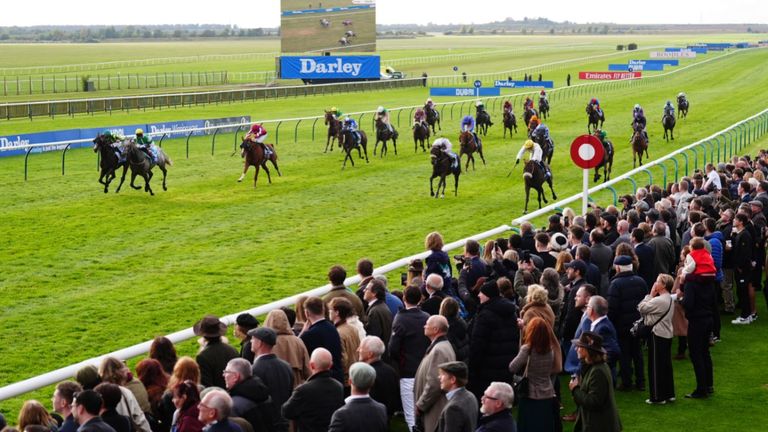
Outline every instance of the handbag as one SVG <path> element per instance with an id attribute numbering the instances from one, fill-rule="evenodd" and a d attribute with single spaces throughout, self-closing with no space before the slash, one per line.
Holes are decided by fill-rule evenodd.
<path id="1" fill-rule="evenodd" d="M 512 387 L 514 391 L 514 404 L 517 404 L 521 398 L 527 398 L 529 395 L 529 381 L 527 375 L 527 371 L 530 361 L 530 355 L 529 355 L 524 372 L 523 376 L 513 375 L 512 383 Z"/>
<path id="2" fill-rule="evenodd" d="M 644 318 L 642 317 L 635 321 L 630 329 L 630 334 L 636 338 L 645 339 L 651 336 L 652 330 L 669 312 L 671 308 L 673 303 L 671 298 L 669 307 L 666 312 L 659 317 L 653 325 L 649 326 L 644 324 Z"/>

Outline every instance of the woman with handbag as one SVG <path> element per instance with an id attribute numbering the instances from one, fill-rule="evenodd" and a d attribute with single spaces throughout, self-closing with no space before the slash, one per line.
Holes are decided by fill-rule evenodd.
<path id="1" fill-rule="evenodd" d="M 639 303 L 638 308 L 645 325 L 651 327 L 651 333 L 648 343 L 648 370 L 650 398 L 645 401 L 649 404 L 664 404 L 675 400 L 674 382 L 672 366 L 671 348 L 673 336 L 673 318 L 675 310 L 670 292 L 674 284 L 674 279 L 669 275 L 660 273 L 651 289 L 650 293 Z"/>
<path id="2" fill-rule="evenodd" d="M 561 362 L 556 360 L 555 350 L 560 350 L 559 345 L 549 324 L 540 317 L 533 317 L 524 328 L 523 343 L 518 354 L 509 365 L 510 372 L 523 375 L 523 382 L 516 385 L 518 392 L 514 395 L 519 401 L 519 409 L 518 428 L 519 432 L 534 431 L 551 431 L 562 430 L 560 425 L 559 404 L 556 398 L 551 376 L 560 372 L 561 368 Z M 524 391 L 526 387 L 525 380 L 527 380 L 527 392 Z"/>

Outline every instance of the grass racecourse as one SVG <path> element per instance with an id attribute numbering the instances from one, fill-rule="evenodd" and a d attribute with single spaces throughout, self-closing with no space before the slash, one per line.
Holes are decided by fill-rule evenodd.
<path id="1" fill-rule="evenodd" d="M 242 169 L 241 158 L 232 155 L 233 135 L 220 135 L 212 156 L 210 137 L 191 139 L 189 159 L 185 158 L 184 140 L 163 141 L 163 149 L 174 159 L 165 193 L 155 179 L 155 197 L 124 187 L 120 194 L 104 194 L 97 182 L 96 157 L 89 148 L 68 152 L 66 176 L 61 175 L 61 152 L 30 155 L 28 182 L 23 177 L 23 157 L 0 158 L 0 384 L 5 385 L 187 327 L 206 313 L 226 315 L 324 285 L 327 268 L 340 262 L 352 273 L 357 258 L 370 257 L 377 266 L 423 250 L 424 236 L 437 229 L 450 242 L 505 223 L 522 214 L 524 195 L 520 167 L 507 177 L 524 138 L 522 133 L 503 139 L 499 107 L 483 146 L 488 164 L 461 176 L 458 197 L 429 198 L 430 159 L 420 150 L 415 153 L 405 112 L 401 120 L 397 157 L 392 151 L 383 159 L 369 153 L 370 163 L 355 159 L 356 165 L 341 172 L 341 152 L 323 154 L 324 130 L 318 126 L 315 142 L 306 121 L 298 128 L 298 140 L 293 142 L 293 125 L 281 127 L 278 151 L 283 175 L 268 185 L 263 172 L 255 189 L 252 183 L 253 170 L 242 184 L 235 181 Z M 768 50 L 746 50 L 649 82 L 597 94 L 606 113 L 605 129 L 616 147 L 613 176 L 631 170 L 630 117 L 632 106 L 640 102 L 648 116 L 652 160 L 766 109 Z M 762 364 L 768 353 L 765 322 L 736 328 L 724 316 L 723 341 L 713 348 L 716 396 L 706 401 L 686 401 L 681 396 L 694 388 L 691 362 L 674 363 L 678 402 L 669 406 L 646 406 L 646 393 L 617 394 L 625 431 L 680 430 L 693 427 L 705 431 L 760 430 L 767 424 L 768 378 Z M 520 52 L 398 67 L 410 73 L 450 74 L 454 62 L 469 73 L 505 72 L 558 60 L 614 53 L 616 43 L 639 42 L 641 52 L 573 63 L 544 75 L 561 87 L 568 72 L 576 85 L 579 71 L 607 71 L 607 63 L 647 58 L 647 47 L 678 45 L 690 42 L 756 40 L 748 35 L 659 37 L 634 35 L 625 37 L 449 37 L 378 41 L 381 56 L 389 59 L 521 48 Z M 52 130 L 245 115 L 264 120 L 317 115 L 332 105 L 348 112 L 373 110 L 379 105 L 394 107 L 422 105 L 429 93 L 424 87 L 399 90 L 165 110 L 0 122 L 0 135 Z M 557 144 L 553 164 L 556 193 L 564 198 L 578 192 L 582 175 L 567 156 L 570 140 L 586 131 L 584 107 L 591 94 L 554 100 L 548 125 Z M 94 47 L 61 45 L 80 57 L 47 57 L 48 64 L 93 63 L 140 56 L 129 45 L 119 44 L 113 58 L 104 52 L 111 46 L 97 43 Z M 677 123 L 674 142 L 664 143 L 660 122 L 662 105 L 684 90 L 692 103 L 689 117 Z M 50 406 L 51 387 L 0 403 L 0 411 L 13 423 L 23 400 L 35 398 Z M 197 50 L 195 43 L 178 43 L 173 55 L 210 55 L 217 47 L 213 42 Z M 459 118 L 443 114 L 443 135 L 456 141 Z M 45 45 L 7 46 L 37 60 Z M 251 51 L 277 52 L 279 43 L 255 43 Z M 194 355 L 197 346 L 192 340 L 176 347 L 181 355 Z M 750 154 L 768 146 L 765 139 L 751 145 Z M 593 198 L 606 205 L 612 197 L 607 191 Z M 390 287 L 397 287 L 399 274 L 389 274 Z M 757 296 L 762 316 L 768 315 L 761 295 Z M 371 135 L 370 114 L 361 126 Z M 628 181 L 618 192 L 632 193 Z M 565 395 L 566 411 L 572 408 L 571 398 Z M 225 52 L 230 42 L 221 42 L 219 48 Z M 160 56 L 160 49 L 144 57 Z M 711 53 L 695 62 L 719 55 Z"/>

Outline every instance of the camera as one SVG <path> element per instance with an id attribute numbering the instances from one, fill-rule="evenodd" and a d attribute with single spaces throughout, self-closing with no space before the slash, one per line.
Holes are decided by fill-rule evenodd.
<path id="1" fill-rule="evenodd" d="M 453 257 L 455 261 L 462 263 L 465 261 L 465 257 L 462 255 L 454 255 Z"/>

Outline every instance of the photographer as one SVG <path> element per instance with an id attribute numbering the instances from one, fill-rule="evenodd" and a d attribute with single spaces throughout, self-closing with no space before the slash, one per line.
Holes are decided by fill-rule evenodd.
<path id="1" fill-rule="evenodd" d="M 466 274 L 466 287 L 474 287 L 480 278 L 486 276 L 486 264 L 479 258 L 480 250 L 480 246 L 478 242 L 474 240 L 468 240 L 465 246 L 463 255 L 458 255 L 454 256 L 457 268 L 460 272 L 460 277 Z"/>

